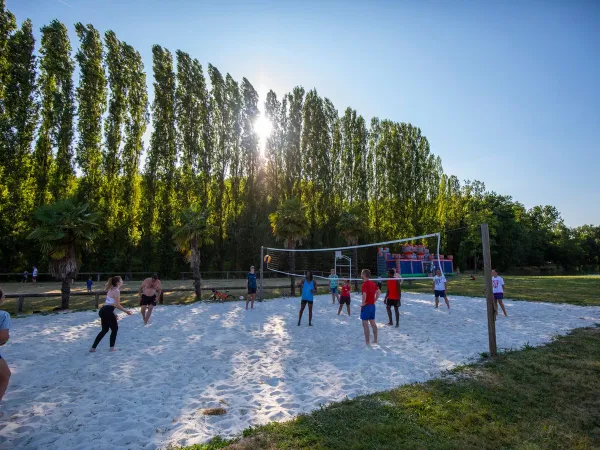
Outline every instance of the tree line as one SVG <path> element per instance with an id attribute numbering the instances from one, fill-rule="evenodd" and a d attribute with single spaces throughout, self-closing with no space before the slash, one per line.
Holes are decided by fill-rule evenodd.
<path id="1" fill-rule="evenodd" d="M 307 91 L 299 86 L 282 96 L 269 91 L 262 110 L 273 126 L 262 151 L 254 125 L 259 116 L 259 95 L 248 79 L 236 80 L 210 64 L 206 67 L 187 53 L 178 49 L 174 54 L 158 45 L 152 47 L 153 103 L 149 103 L 144 63 L 139 52 L 110 30 L 102 34 L 90 24 L 74 24 L 79 44 L 74 52 L 66 26 L 57 19 L 42 27 L 40 44 L 36 44 L 30 19 L 20 25 L 0 1 L 0 272 L 11 272 L 49 264 L 52 256 L 29 236 L 42 216 L 34 211 L 65 199 L 90 206 L 97 227 L 90 252 L 82 252 L 80 264 L 87 269 L 117 273 L 158 270 L 165 278 L 189 269 L 188 261 L 201 261 L 197 249 L 202 248 L 201 270 L 244 270 L 257 261 L 261 245 L 279 245 L 276 240 L 291 240 L 274 232 L 273 214 L 292 204 L 301 212 L 302 229 L 292 244 L 315 248 L 388 240 L 444 230 L 442 248 L 463 270 L 478 267 L 481 250 L 478 223 L 489 222 L 493 262 L 501 270 L 554 263 L 567 270 L 595 270 L 600 262 L 600 226 L 567 227 L 554 206 L 538 206 L 528 209 L 510 197 L 487 191 L 481 181 L 463 181 L 444 173 L 440 158 L 433 154 L 426 136 L 414 125 L 374 118 L 368 122 L 350 106 L 341 112 L 315 89 Z M 195 249 L 181 234 L 190 221 L 199 224 L 202 234 L 193 231 Z M 153 130 L 148 144 L 142 139 L 150 124 Z"/>

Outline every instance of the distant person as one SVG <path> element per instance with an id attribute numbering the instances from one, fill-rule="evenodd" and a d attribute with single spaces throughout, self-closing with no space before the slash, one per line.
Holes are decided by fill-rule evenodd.
<path id="1" fill-rule="evenodd" d="M 107 294 L 104 305 L 100 309 L 98 313 L 101 319 L 101 323 L 102 329 L 96 338 L 89 352 L 95 352 L 97 346 L 110 329 L 111 333 L 109 343 L 110 347 L 109 351 L 116 351 L 115 347 L 118 328 L 117 317 L 115 313 L 115 309 L 121 310 L 128 315 L 132 315 L 132 312 L 122 307 L 120 303 L 120 292 L 119 290 L 123 283 L 121 277 L 117 276 L 109 278 L 105 287 Z"/>
<path id="2" fill-rule="evenodd" d="M 505 306 L 503 304 L 503 295 L 504 291 L 503 288 L 505 284 L 503 278 L 499 276 L 496 270 L 492 270 L 492 283 L 494 299 L 500 306 L 502 310 L 505 317 L 507 317 Z M 496 307 L 496 313 L 497 311 L 497 305 Z"/>
<path id="3" fill-rule="evenodd" d="M 38 270 L 36 266 L 33 266 L 32 276 L 32 280 L 33 284 L 36 284 L 37 280 L 38 272 Z"/>
<path id="4" fill-rule="evenodd" d="M 22 273 L 21 283 L 27 283 L 28 273 L 26 270 Z"/>
<path id="5" fill-rule="evenodd" d="M 2 400 L 8 386 L 11 375 L 11 372 L 5 360 L 0 354 L 0 400 Z M 0 346 L 3 346 L 9 339 L 9 332 L 11 325 L 10 314 L 5 311 L 0 311 Z M 2 290 L 0 290 L 0 307 L 4 302 L 5 298 Z M 0 418 L 2 415 L 0 412 Z"/>
<path id="6" fill-rule="evenodd" d="M 257 275 L 255 272 L 255 267 L 251 265 L 249 273 L 246 274 L 246 287 L 247 291 L 246 306 L 246 310 L 248 310 L 248 306 L 250 302 L 251 309 L 253 309 L 256 297 L 257 287 Z"/>
<path id="7" fill-rule="evenodd" d="M 389 269 L 388 274 L 388 278 L 394 278 L 387 280 L 387 290 L 384 301 L 386 305 L 386 308 L 389 320 L 388 325 L 393 325 L 392 314 L 391 309 L 394 308 L 395 312 L 396 323 L 396 327 L 399 327 L 399 308 L 401 305 L 401 286 L 403 282 L 402 278 L 397 278 L 396 274 L 394 269 Z"/>
<path id="8" fill-rule="evenodd" d="M 343 283 L 341 287 L 341 295 L 339 299 L 339 305 L 338 314 L 339 316 L 343 308 L 344 304 L 346 304 L 348 316 L 352 313 L 350 312 L 351 292 L 351 285 L 350 280 L 346 279 Z"/>
<path id="9" fill-rule="evenodd" d="M 447 297 L 446 292 L 447 281 L 445 277 L 442 273 L 440 269 L 437 269 L 436 274 L 433 279 L 433 286 L 435 298 L 435 307 L 437 310 L 439 303 L 439 297 L 443 297 L 449 310 L 450 308 L 449 301 Z"/>
<path id="10" fill-rule="evenodd" d="M 87 288 L 87 292 L 92 292 L 93 281 L 91 275 L 86 282 Z"/>
<path id="11" fill-rule="evenodd" d="M 309 315 L 309 326 L 312 326 L 312 313 L 313 307 L 314 295 L 317 291 L 318 287 L 316 282 L 317 281 L 313 279 L 313 275 L 311 271 L 307 271 L 304 279 L 300 282 L 301 292 L 301 308 L 299 314 L 298 326 L 300 326 L 303 313 L 306 306 L 308 305 Z"/>
<path id="12" fill-rule="evenodd" d="M 370 345 L 370 336 L 369 323 L 373 331 L 373 343 L 377 345 L 378 339 L 377 326 L 375 320 L 375 314 L 376 310 L 375 305 L 377 299 L 380 293 L 380 291 L 375 283 L 369 279 L 371 275 L 369 269 L 362 269 L 361 276 L 363 280 L 361 310 L 360 317 L 362 321 L 366 345 Z"/>
<path id="13" fill-rule="evenodd" d="M 142 317 L 146 325 L 148 323 L 153 310 L 156 305 L 157 298 L 160 298 L 162 291 L 162 287 L 161 282 L 158 278 L 158 274 L 154 273 L 151 277 L 144 280 L 139 289 L 140 302 Z"/>
<path id="14" fill-rule="evenodd" d="M 332 304 L 335 304 L 336 300 L 339 302 L 338 285 L 339 278 L 337 274 L 336 273 L 334 268 L 333 267 L 330 271 L 329 280 L 329 284 L 330 290 L 332 297 Z"/>

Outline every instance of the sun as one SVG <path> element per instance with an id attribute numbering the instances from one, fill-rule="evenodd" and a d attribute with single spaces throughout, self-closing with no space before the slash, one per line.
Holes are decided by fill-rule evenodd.
<path id="1" fill-rule="evenodd" d="M 254 129 L 258 136 L 260 140 L 261 144 L 261 150 L 265 148 L 267 138 L 271 135 L 272 125 L 269 119 L 262 114 L 261 114 L 255 122 L 254 125 Z"/>

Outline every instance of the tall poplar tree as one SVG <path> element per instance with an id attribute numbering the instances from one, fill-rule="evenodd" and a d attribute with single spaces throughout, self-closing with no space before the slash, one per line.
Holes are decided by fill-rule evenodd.
<path id="1" fill-rule="evenodd" d="M 81 200 L 89 203 L 93 209 L 98 210 L 102 196 L 102 118 L 106 108 L 107 95 L 106 90 L 106 77 L 103 66 L 104 51 L 100 34 L 91 24 L 85 25 L 79 22 L 75 24 L 75 29 L 80 42 L 80 46 L 75 58 L 79 65 L 80 80 L 76 92 L 78 104 L 78 133 L 77 154 L 76 161 L 83 175 L 79 178 L 78 196 Z"/>
<path id="2" fill-rule="evenodd" d="M 131 61 L 126 61 L 124 47 L 113 31 L 106 31 L 104 38 L 106 48 L 105 63 L 108 75 L 107 79 L 110 90 L 107 113 L 104 126 L 105 142 L 102 154 L 102 164 L 104 176 L 104 185 L 102 191 L 104 199 L 103 204 L 103 216 L 101 220 L 105 223 L 106 231 L 112 233 L 118 228 L 118 216 L 126 213 L 121 210 L 127 206 L 122 205 L 120 182 L 121 165 L 124 158 L 121 152 L 121 146 L 123 142 L 123 129 L 127 112 L 127 71 L 132 69 L 127 65 Z M 127 199 L 128 208 L 130 199 Z"/>
<path id="3" fill-rule="evenodd" d="M 42 36 L 40 54 L 40 74 L 39 81 L 41 101 L 41 121 L 35 153 L 36 189 L 36 205 L 45 204 L 51 196 L 55 199 L 61 199 L 71 191 L 74 177 L 72 139 L 73 141 L 73 120 L 75 110 L 73 88 L 73 75 L 74 65 L 71 55 L 71 47 L 66 26 L 55 19 L 48 25 L 41 28 Z M 55 148 L 55 158 L 52 162 L 53 148 Z"/>
<path id="4" fill-rule="evenodd" d="M 122 153 L 123 174 L 122 181 L 122 194 L 119 199 L 123 213 L 120 226 L 126 239 L 125 252 L 125 264 L 128 271 L 132 270 L 134 250 L 140 241 L 141 235 L 140 229 L 141 223 L 141 176 L 139 172 L 139 164 L 143 149 L 143 138 L 148 122 L 148 98 L 145 72 L 142 58 L 139 52 L 130 45 L 123 43 L 121 51 L 125 72 L 126 96 L 126 108 L 124 133 L 125 137 Z"/>

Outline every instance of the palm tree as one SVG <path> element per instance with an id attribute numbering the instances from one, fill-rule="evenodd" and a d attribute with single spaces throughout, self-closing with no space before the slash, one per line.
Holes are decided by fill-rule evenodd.
<path id="1" fill-rule="evenodd" d="M 61 310 L 69 309 L 69 304 L 71 280 L 76 277 L 81 263 L 81 251 L 91 249 L 97 228 L 97 213 L 91 212 L 88 205 L 76 203 L 71 200 L 61 200 L 54 203 L 38 207 L 32 215 L 38 223 L 37 227 L 28 235 L 28 239 L 37 241 L 43 254 L 48 256 L 50 263 L 49 269 L 52 276 L 62 281 L 62 289 Z"/>
<path id="2" fill-rule="evenodd" d="M 186 261 L 190 263 L 193 274 L 195 291 L 197 299 L 201 299 L 201 280 L 200 273 L 201 253 L 200 249 L 205 245 L 211 245 L 213 242 L 210 236 L 217 231 L 217 227 L 208 222 L 208 213 L 198 205 L 193 205 L 188 208 L 181 211 L 179 215 L 179 225 L 172 226 L 173 239 L 178 248 L 184 253 Z"/>
<path id="3" fill-rule="evenodd" d="M 341 213 L 338 223 L 338 227 L 348 246 L 354 246 L 358 245 L 359 236 L 366 230 L 366 222 L 362 210 L 357 206 L 351 206 L 348 210 Z M 353 250 L 352 264 L 353 270 L 352 278 L 358 278 L 358 251 L 356 247 Z M 356 281 L 354 285 L 358 285 Z"/>
<path id="4" fill-rule="evenodd" d="M 305 208 L 297 198 L 293 197 L 283 202 L 276 211 L 269 216 L 270 222 L 274 236 L 278 240 L 283 241 L 284 247 L 291 250 L 295 249 L 297 243 L 301 243 L 301 240 L 307 236 L 309 232 L 308 224 L 306 219 Z M 295 252 L 290 252 L 290 272 L 294 274 L 295 268 Z M 291 295 L 295 296 L 295 280 L 294 276 L 290 276 Z"/>

